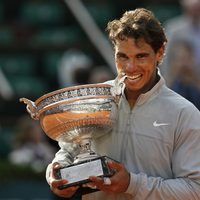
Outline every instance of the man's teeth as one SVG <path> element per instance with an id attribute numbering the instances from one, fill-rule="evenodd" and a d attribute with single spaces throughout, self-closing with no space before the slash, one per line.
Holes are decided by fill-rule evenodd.
<path id="1" fill-rule="evenodd" d="M 133 76 L 127 76 L 127 78 L 133 80 L 141 77 L 141 74 Z"/>

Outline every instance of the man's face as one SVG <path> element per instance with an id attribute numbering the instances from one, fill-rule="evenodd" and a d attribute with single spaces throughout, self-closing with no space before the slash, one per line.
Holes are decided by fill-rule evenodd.
<path id="1" fill-rule="evenodd" d="M 129 96 L 135 95 L 137 96 L 148 91 L 148 90 L 152 88 L 155 83 L 156 79 L 156 71 L 157 63 L 161 61 L 163 57 L 163 55 L 164 51 L 162 47 L 156 54 L 150 45 L 146 43 L 143 39 L 141 40 L 137 43 L 135 43 L 134 39 L 130 39 L 125 40 L 121 40 L 117 41 L 115 48 L 115 58 L 118 74 L 124 73 L 128 76 L 125 80 L 126 88 L 126 92 L 127 92 Z"/>

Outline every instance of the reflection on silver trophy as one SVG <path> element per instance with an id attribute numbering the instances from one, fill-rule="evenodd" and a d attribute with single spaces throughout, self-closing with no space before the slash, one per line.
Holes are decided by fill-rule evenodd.
<path id="1" fill-rule="evenodd" d="M 117 93 L 110 84 L 89 84 L 87 85 L 82 85 L 60 89 L 44 95 L 34 102 L 25 98 L 20 98 L 20 101 L 25 103 L 28 112 L 34 120 L 39 120 L 42 128 L 47 135 L 49 137 L 54 140 L 59 141 L 78 144 L 80 147 L 80 152 L 74 160 L 72 164 L 61 169 L 60 172 L 60 178 L 66 179 L 69 181 L 63 188 L 75 185 L 80 185 L 88 182 L 89 175 L 90 176 L 110 177 L 113 173 L 107 165 L 107 162 L 110 158 L 106 156 L 100 156 L 91 150 L 91 141 L 110 132 L 116 120 L 117 114 Z"/>

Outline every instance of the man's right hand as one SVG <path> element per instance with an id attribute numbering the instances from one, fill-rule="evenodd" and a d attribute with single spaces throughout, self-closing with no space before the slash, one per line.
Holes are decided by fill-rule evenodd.
<path id="1" fill-rule="evenodd" d="M 61 167 L 62 166 L 58 163 L 54 163 L 52 164 L 52 168 L 51 170 L 49 182 L 51 190 L 53 191 L 53 193 L 60 197 L 69 198 L 73 196 L 76 192 L 79 187 L 80 186 L 75 186 L 63 189 L 59 189 L 59 187 L 64 185 L 68 183 L 68 181 L 63 179 L 58 179 L 57 176 L 58 171 Z"/>

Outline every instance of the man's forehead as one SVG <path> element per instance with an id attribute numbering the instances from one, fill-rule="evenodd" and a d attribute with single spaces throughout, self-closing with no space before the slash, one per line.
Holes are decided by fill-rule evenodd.
<path id="1" fill-rule="evenodd" d="M 140 48 L 144 46 L 149 45 L 145 40 L 144 38 L 137 38 L 139 39 L 131 38 L 125 38 L 122 40 L 116 40 L 116 46 L 120 46 L 122 44 L 127 42 L 131 45 L 132 43 L 132 45 L 137 47 Z"/>

